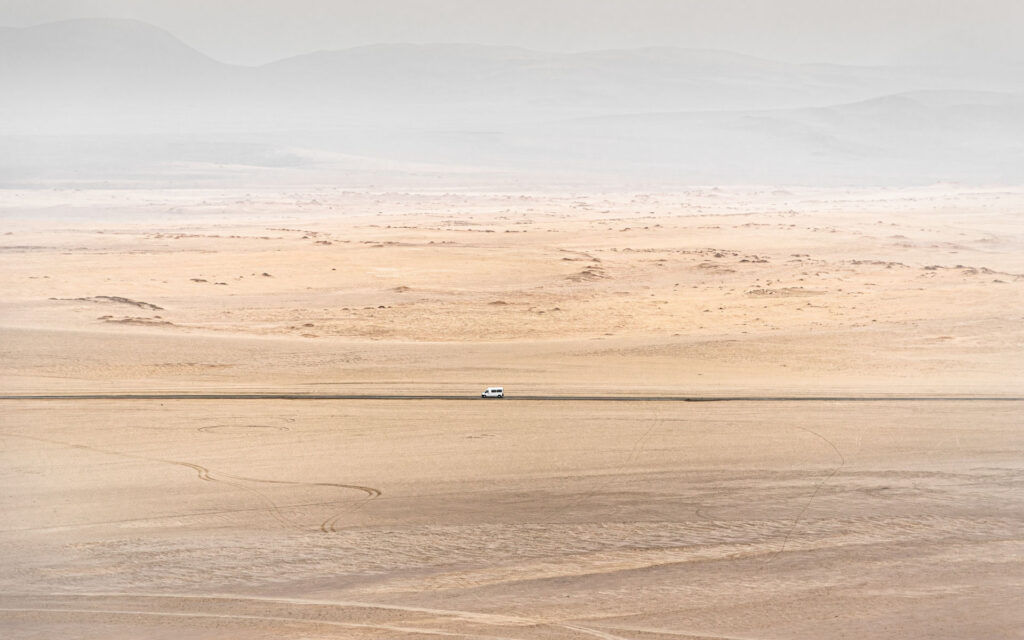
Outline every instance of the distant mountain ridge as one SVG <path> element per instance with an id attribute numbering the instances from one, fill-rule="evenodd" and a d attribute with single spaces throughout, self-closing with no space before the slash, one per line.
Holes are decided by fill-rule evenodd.
<path id="1" fill-rule="evenodd" d="M 942 179 L 979 175 L 977 158 L 1017 162 L 1019 145 L 997 131 L 1018 135 L 1024 85 L 1018 73 L 992 71 L 980 75 L 955 66 L 860 67 L 825 64 L 794 64 L 717 51 L 664 48 L 548 53 L 513 47 L 464 44 L 384 44 L 309 53 L 254 67 L 225 64 L 198 52 L 159 27 L 129 20 L 74 20 L 21 29 L 0 28 L 0 136 L 20 136 L 19 145 L 39 136 L 168 136 L 245 140 L 271 151 L 235 156 L 213 144 L 188 146 L 190 160 L 201 160 L 205 148 L 212 163 L 235 157 L 241 162 L 301 162 L 316 151 L 426 162 L 477 164 L 518 169 L 568 165 L 587 170 L 694 172 L 713 177 L 765 172 L 750 161 L 750 150 L 776 153 L 791 176 L 821 177 L 823 168 L 842 179 L 874 178 L 895 157 L 905 157 L 898 174 L 913 179 L 916 154 L 925 180 L 941 167 Z M 27 172 L 14 159 L 0 167 L 0 179 Z M 174 161 L 170 151 L 153 156 L 153 163 Z M 957 153 L 965 160 L 941 160 L 948 153 Z M 146 164 L 145 154 L 139 151 L 132 162 Z M 107 149 L 136 148 L 121 142 Z"/>
<path id="2" fill-rule="evenodd" d="M 154 72 L 178 69 L 193 71 L 228 67 L 185 44 L 166 31 L 145 23 L 129 20 L 94 19 L 56 22 L 23 29 L 6 29 L 0 32 L 0 48 L 4 71 L 9 74 L 19 68 L 26 73 L 40 67 L 49 71 L 59 71 L 61 66 L 77 71 L 101 72 L 106 69 L 96 67 L 90 70 L 89 65 L 108 65 L 120 71 L 145 65 L 155 66 Z"/>
<path id="3" fill-rule="evenodd" d="M 254 68 L 223 64 L 193 49 L 165 31 L 145 23 L 126 20 L 78 20 L 0 32 L 0 82 L 12 90 L 1 104 L 8 133 L 17 128 L 21 115 L 45 121 L 54 105 L 71 131 L 78 121 L 86 131 L 101 132 L 108 117 L 117 130 L 145 124 L 147 110 L 155 114 L 148 132 L 171 130 L 285 126 L 339 126 L 360 118 L 377 123 L 399 117 L 404 121 L 475 122 L 517 122 L 551 118 L 647 111 L 791 108 L 850 102 L 908 90 L 937 89 L 1006 89 L 985 84 L 964 86 L 962 78 L 920 74 L 917 70 L 781 63 L 726 52 L 663 48 L 565 53 L 546 53 L 511 47 L 457 44 L 417 45 L 375 45 L 300 55 Z"/>

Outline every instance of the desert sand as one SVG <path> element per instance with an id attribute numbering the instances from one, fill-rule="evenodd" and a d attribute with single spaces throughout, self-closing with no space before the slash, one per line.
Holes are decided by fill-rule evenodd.
<path id="1" fill-rule="evenodd" d="M 450 190 L 418 188 L 0 191 L 0 379 L 6 399 L 0 400 L 0 629 L 11 638 L 378 638 L 443 636 L 501 638 L 1018 638 L 1024 629 L 1024 457 L 1024 189 L 941 186 L 913 189 L 697 188 L 648 192 Z M 465 396 L 446 400 L 10 399 L 16 395 L 259 393 Z M 527 401 L 516 395 L 789 397 L 790 401 L 680 402 Z M 490 385 L 505 386 L 506 400 L 477 398 Z"/>

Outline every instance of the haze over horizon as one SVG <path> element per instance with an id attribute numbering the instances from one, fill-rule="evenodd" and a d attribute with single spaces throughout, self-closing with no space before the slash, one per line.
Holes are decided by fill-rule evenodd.
<path id="1" fill-rule="evenodd" d="M 7 152 L 0 157 L 0 185 L 167 179 L 174 185 L 223 178 L 227 166 L 239 180 L 260 171 L 323 181 L 340 167 L 383 165 L 406 172 L 425 164 L 443 172 L 484 171 L 663 179 L 680 183 L 917 184 L 945 181 L 1017 183 L 1024 173 L 1024 43 L 1014 36 L 1024 24 L 1024 8 L 1011 2 L 948 3 L 938 8 L 919 0 L 839 6 L 802 0 L 697 2 L 490 2 L 388 0 L 370 5 L 348 2 L 134 2 L 119 0 L 35 3 L 7 1 L 0 8 L 0 82 L 9 89 L 0 102 L 0 134 Z"/>

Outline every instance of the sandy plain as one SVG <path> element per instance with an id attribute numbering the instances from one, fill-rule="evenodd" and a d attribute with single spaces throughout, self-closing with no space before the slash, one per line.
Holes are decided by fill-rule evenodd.
<path id="1" fill-rule="evenodd" d="M 1024 271 L 1024 190 L 941 186 L 910 190 L 693 189 L 668 193 L 518 193 L 309 189 L 301 191 L 7 191 L 0 194 L 0 345 L 3 394 L 287 392 L 465 395 L 467 400 L 3 400 L 0 421 L 0 629 L 14 638 L 375 638 L 443 636 L 505 638 L 1016 638 L 1024 631 L 1024 456 Z M 516 394 L 845 396 L 831 402 L 549 402 L 514 400 Z M 502 384 L 510 397 L 502 402 L 473 399 L 484 387 Z"/>

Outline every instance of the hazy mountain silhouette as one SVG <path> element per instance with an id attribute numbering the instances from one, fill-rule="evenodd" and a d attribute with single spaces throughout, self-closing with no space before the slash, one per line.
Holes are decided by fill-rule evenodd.
<path id="1" fill-rule="evenodd" d="M 253 68 L 214 61 L 152 25 L 127 20 L 75 20 L 22 29 L 0 29 L 0 133 L 18 153 L 0 160 L 0 181 L 17 182 L 40 176 L 115 174 L 144 166 L 150 173 L 171 162 L 291 167 L 324 160 L 323 151 L 417 162 L 473 164 L 529 170 L 568 166 L 583 171 L 622 173 L 660 172 L 686 180 L 863 180 L 1000 179 L 1015 172 L 1002 164 L 1021 161 L 1022 81 L 1018 66 L 990 64 L 977 73 L 966 55 L 909 54 L 905 66 L 877 67 L 782 63 L 724 52 L 667 48 L 600 51 L 570 54 L 467 44 L 386 44 L 306 54 Z"/>

